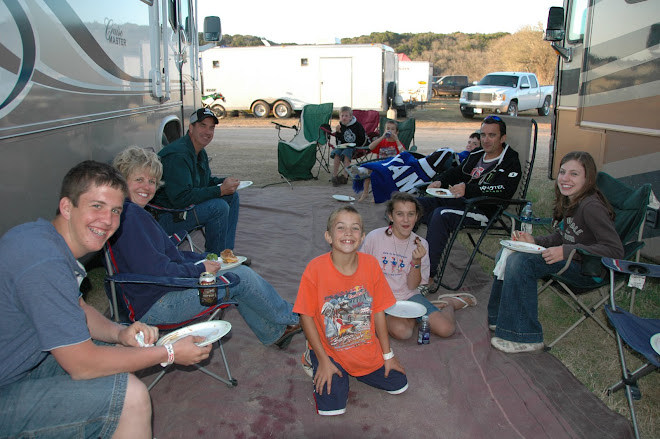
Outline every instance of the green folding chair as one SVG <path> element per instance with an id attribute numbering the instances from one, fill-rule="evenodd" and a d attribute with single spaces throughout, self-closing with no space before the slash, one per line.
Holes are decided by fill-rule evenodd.
<path id="1" fill-rule="evenodd" d="M 591 318 L 606 332 L 614 338 L 614 332 L 594 313 L 606 303 L 609 297 L 608 290 L 611 281 L 604 273 L 601 257 L 589 253 L 579 248 L 571 252 L 564 267 L 557 273 L 549 276 L 546 281 L 538 290 L 539 295 L 548 288 L 578 313 L 582 316 L 566 330 L 550 343 L 546 345 L 546 350 L 550 349 L 586 319 Z M 635 189 L 628 186 L 604 172 L 599 172 L 597 178 L 597 186 L 612 206 L 615 213 L 615 228 L 624 247 L 624 256 L 622 260 L 639 261 L 641 248 L 645 245 L 642 239 L 643 229 L 651 188 L 649 183 Z M 582 273 L 591 285 L 578 287 L 569 279 L 562 275 L 570 264 L 577 251 L 581 256 Z M 626 285 L 623 276 L 617 276 L 617 281 L 613 288 L 614 293 Z M 587 292 L 597 290 L 599 295 L 589 304 L 583 293 Z M 633 290 L 630 307 L 632 312 L 635 296 Z"/>
<path id="2" fill-rule="evenodd" d="M 329 172 L 329 161 L 327 149 L 328 137 L 321 128 L 322 125 L 328 125 L 332 114 L 333 103 L 325 103 L 317 105 L 311 104 L 304 106 L 300 118 L 299 125 L 293 126 L 286 126 L 273 121 L 278 131 L 278 171 L 281 177 L 290 185 L 290 181 L 301 180 L 318 179 L 321 168 Z M 285 141 L 281 136 L 282 128 L 296 130 L 293 138 Z M 318 168 L 315 175 L 312 170 L 318 162 Z"/>

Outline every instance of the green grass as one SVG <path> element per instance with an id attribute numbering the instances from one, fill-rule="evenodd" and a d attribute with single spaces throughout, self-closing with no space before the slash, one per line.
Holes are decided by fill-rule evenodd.
<path id="1" fill-rule="evenodd" d="M 587 319 L 551 349 L 550 353 L 556 357 L 591 391 L 596 395 L 611 409 L 630 419 L 630 413 L 623 389 L 611 395 L 606 395 L 606 389 L 621 379 L 621 369 L 615 339 L 611 337 L 591 319 Z M 660 424 L 658 414 L 660 410 L 660 374 L 656 371 L 641 379 L 639 385 L 643 398 L 635 403 L 635 411 L 642 438 L 660 438 Z M 570 326 L 581 316 L 550 290 L 545 290 L 539 298 L 539 318 L 543 326 L 545 341 L 549 343 Z M 535 175 L 532 179 L 527 198 L 533 202 L 535 216 L 550 217 L 554 198 L 554 181 L 549 180 L 545 175 Z M 660 279 L 647 278 L 643 291 L 637 291 L 634 306 L 634 313 L 640 316 L 658 318 L 660 314 Z M 630 302 L 630 288 L 624 288 L 617 293 L 617 303 L 628 309 Z M 629 370 L 635 370 L 644 363 L 640 358 L 628 351 L 625 356 Z M 495 254 L 499 246 L 499 239 L 491 238 L 481 246 L 490 254 Z M 494 261 L 479 255 L 478 262 L 486 272 L 492 272 Z M 599 294 L 595 291 L 579 296 L 587 303 L 595 302 Z M 602 321 L 608 322 L 602 307 L 597 314 Z M 545 234 L 541 227 L 537 227 L 533 234 Z M 461 240 L 464 245 L 469 245 L 468 239 L 461 235 Z"/>

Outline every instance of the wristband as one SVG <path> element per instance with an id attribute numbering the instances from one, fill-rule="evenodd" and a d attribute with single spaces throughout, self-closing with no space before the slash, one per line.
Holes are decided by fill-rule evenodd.
<path id="1" fill-rule="evenodd" d="M 164 347 L 166 348 L 168 355 L 167 362 L 160 363 L 162 367 L 166 367 L 174 363 L 174 350 L 172 344 L 165 344 Z"/>
<path id="2" fill-rule="evenodd" d="M 417 269 L 421 268 L 421 264 L 415 264 L 414 263 L 413 268 Z"/>
<path id="3" fill-rule="evenodd" d="M 390 352 L 386 354 L 383 354 L 383 359 L 386 360 L 392 359 L 394 357 L 394 353 L 393 349 L 390 348 Z"/>

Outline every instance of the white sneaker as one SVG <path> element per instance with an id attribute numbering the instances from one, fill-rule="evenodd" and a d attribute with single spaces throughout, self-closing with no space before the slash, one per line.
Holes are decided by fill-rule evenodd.
<path id="1" fill-rule="evenodd" d="M 301 365 L 304 371 L 308 376 L 313 378 L 313 368 L 311 364 L 310 353 L 309 347 L 306 347 L 306 350 L 302 355 L 301 361 Z"/>
<path id="2" fill-rule="evenodd" d="M 492 337 L 491 340 L 491 344 L 494 348 L 506 353 L 538 352 L 542 351 L 544 348 L 544 343 L 524 343 L 514 342 L 502 339 L 498 337 Z"/>
<path id="3" fill-rule="evenodd" d="M 496 329 L 496 325 L 493 325 L 489 324 L 488 326 L 489 330 L 494 332 Z"/>

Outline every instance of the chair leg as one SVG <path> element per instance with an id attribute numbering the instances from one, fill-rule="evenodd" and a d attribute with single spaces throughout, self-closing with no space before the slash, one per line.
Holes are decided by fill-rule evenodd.
<path id="1" fill-rule="evenodd" d="M 636 417 L 634 409 L 634 405 L 632 393 L 630 384 L 625 384 L 626 393 L 626 397 L 628 401 L 635 437 L 636 439 L 640 438 Z M 630 377 L 628 374 L 622 340 L 617 332 L 616 337 L 618 351 L 622 368 L 622 373 L 623 381 L 627 383 L 630 382 Z"/>
<path id="2" fill-rule="evenodd" d="M 148 391 L 149 391 L 156 385 L 169 369 L 170 369 L 171 365 L 169 365 L 163 369 L 151 383 L 148 387 Z"/>

